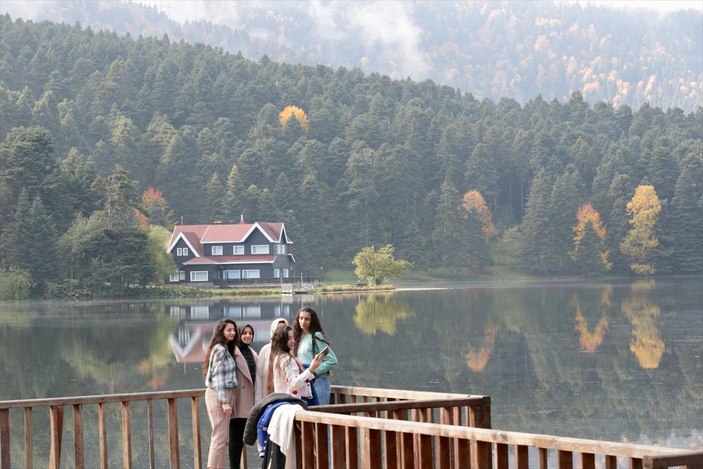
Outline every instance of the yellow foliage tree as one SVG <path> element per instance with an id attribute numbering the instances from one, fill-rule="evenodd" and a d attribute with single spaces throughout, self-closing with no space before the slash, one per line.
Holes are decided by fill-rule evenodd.
<path id="1" fill-rule="evenodd" d="M 285 127 L 291 118 L 295 118 L 300 124 L 303 129 L 306 130 L 308 129 L 309 121 L 308 117 L 304 110 L 299 107 L 293 105 L 289 105 L 283 109 L 279 115 L 279 121 L 281 126 Z"/>
<path id="2" fill-rule="evenodd" d="M 661 208 L 661 204 L 652 185 L 641 185 L 636 188 L 634 196 L 628 203 L 626 207 L 631 218 L 629 222 L 632 227 L 620 245 L 620 250 L 631 262 L 630 267 L 636 274 L 652 274 L 656 272 L 656 268 L 652 260 L 659 242 L 655 234 L 655 228 Z"/>
<path id="3" fill-rule="evenodd" d="M 482 231 L 485 237 L 489 238 L 496 235 L 496 229 L 492 221 L 492 215 L 481 193 L 476 190 L 472 190 L 463 195 L 462 207 L 466 212 L 466 217 L 468 217 L 472 209 L 475 209 L 479 216 L 482 226 Z"/>

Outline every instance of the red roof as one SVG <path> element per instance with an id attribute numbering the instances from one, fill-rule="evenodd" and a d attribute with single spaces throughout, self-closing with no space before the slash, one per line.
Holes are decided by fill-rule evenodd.
<path id="1" fill-rule="evenodd" d="M 194 252 L 196 259 L 190 259 L 189 264 L 204 255 L 203 244 L 224 243 L 243 243 L 255 230 L 259 230 L 270 242 L 282 242 L 291 243 L 287 236 L 283 223 L 263 222 L 256 222 L 252 224 L 243 223 L 229 224 L 176 225 L 173 230 L 167 251 L 171 252 L 178 240 L 183 239 Z M 231 257 L 231 263 L 243 263 L 246 256 L 217 256 L 217 261 L 199 262 L 195 263 L 219 263 Z M 257 262 L 263 261 L 262 256 L 256 256 Z M 271 256 L 271 263 L 274 257 Z"/>

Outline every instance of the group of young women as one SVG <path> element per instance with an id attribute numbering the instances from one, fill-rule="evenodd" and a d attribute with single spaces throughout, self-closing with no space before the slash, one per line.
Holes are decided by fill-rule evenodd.
<path id="1" fill-rule="evenodd" d="M 329 404 L 330 396 L 329 372 L 337 365 L 337 358 L 330 348 L 317 314 L 311 307 L 303 307 L 297 314 L 292 328 L 284 318 L 275 319 L 271 326 L 271 341 L 262 348 L 258 355 L 250 346 L 254 338 L 254 329 L 249 323 L 238 330 L 235 321 L 225 318 L 216 323 L 203 365 L 206 388 L 205 400 L 212 431 L 207 465 L 207 469 L 224 469 L 228 455 L 231 469 L 239 469 L 243 446 L 243 435 L 247 417 L 255 404 L 270 393 L 285 393 L 307 400 L 312 406 Z"/>

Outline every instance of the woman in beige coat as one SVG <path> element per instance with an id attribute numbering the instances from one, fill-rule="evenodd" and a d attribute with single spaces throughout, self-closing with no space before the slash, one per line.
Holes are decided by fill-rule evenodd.
<path id="1" fill-rule="evenodd" d="M 230 422 L 229 437 L 229 457 L 231 469 L 239 469 L 242 452 L 244 447 L 243 436 L 247 418 L 256 402 L 255 391 L 256 387 L 257 367 L 258 354 L 250 346 L 254 338 L 254 330 L 251 325 L 247 324 L 239 329 L 238 342 L 234 354 L 238 387 L 234 391 L 234 408 Z"/>

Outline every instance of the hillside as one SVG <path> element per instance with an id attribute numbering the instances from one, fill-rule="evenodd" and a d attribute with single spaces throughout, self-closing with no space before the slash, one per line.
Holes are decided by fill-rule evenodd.
<path id="1" fill-rule="evenodd" d="M 146 36 L 204 44 L 259 61 L 264 55 L 274 62 L 356 68 L 367 74 L 374 72 L 396 79 L 431 80 L 438 84 L 451 86 L 479 98 L 512 98 L 523 104 L 540 94 L 546 101 L 567 99 L 573 91 L 580 90 L 586 102 L 604 101 L 637 109 L 644 103 L 664 109 L 675 107 L 691 112 L 703 103 L 703 11 L 683 11 L 661 14 L 644 8 L 624 10 L 600 6 L 552 3 L 548 1 L 394 2 L 207 2 L 218 25 L 201 20 L 178 23 L 159 10 L 136 2 L 51 0 L 42 2 L 1 2 L 12 17 L 85 25 L 96 31 L 107 29 L 135 37 Z M 177 8 L 188 8 L 184 2 L 176 4 Z M 187 19 L 187 11 L 175 11 Z"/>
<path id="2" fill-rule="evenodd" d="M 129 283 L 129 273 L 148 271 L 149 258 L 138 254 L 145 240 L 136 222 L 169 227 L 175 222 L 204 223 L 214 220 L 283 221 L 292 240 L 299 270 L 314 275 L 332 267 L 350 268 L 353 256 L 364 246 L 394 244 L 397 256 L 421 268 L 440 267 L 478 271 L 491 264 L 520 265 L 538 274 L 604 274 L 607 259 L 615 273 L 630 273 L 634 264 L 650 266 L 657 273 L 702 272 L 703 264 L 703 107 L 688 114 L 677 108 L 664 110 L 644 104 L 639 109 L 602 103 L 590 106 L 578 91 L 562 102 L 534 96 L 524 106 L 512 99 L 481 100 L 450 87 L 345 69 L 279 64 L 265 58 L 257 62 L 207 46 L 150 38 L 139 38 L 50 23 L 33 23 L 1 16 L 0 25 L 0 263 L 4 269 L 17 268 L 83 281 L 80 273 L 120 275 Z M 94 265 L 96 252 L 105 260 L 101 270 Z M 118 271 L 113 263 L 118 259 L 128 263 Z M 580 211 L 589 202 L 595 213 Z"/>

